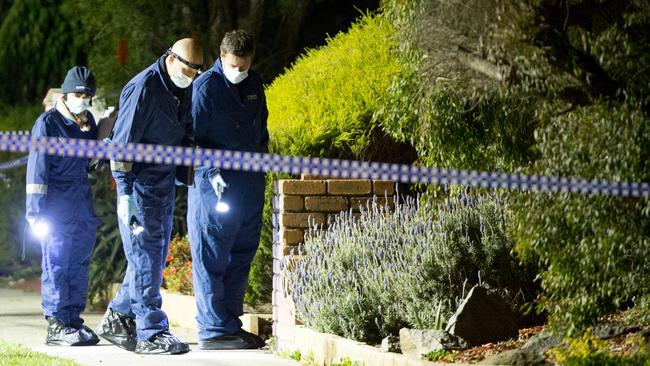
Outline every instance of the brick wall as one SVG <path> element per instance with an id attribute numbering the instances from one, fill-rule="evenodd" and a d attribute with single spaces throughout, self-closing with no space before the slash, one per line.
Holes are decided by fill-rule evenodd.
<path id="1" fill-rule="evenodd" d="M 293 302 L 285 293 L 281 273 L 281 262 L 288 263 L 298 260 L 298 247 L 311 223 L 322 225 L 325 229 L 329 218 L 343 211 L 351 210 L 358 213 L 360 205 L 365 206 L 369 200 L 376 198 L 380 204 L 387 203 L 392 206 L 395 187 L 395 183 L 391 181 L 354 179 L 326 179 L 322 177 L 303 175 L 301 179 L 279 180 L 274 184 L 273 219 L 274 233 L 273 256 L 273 332 L 280 347 L 293 345 L 293 327 L 297 324 Z"/>

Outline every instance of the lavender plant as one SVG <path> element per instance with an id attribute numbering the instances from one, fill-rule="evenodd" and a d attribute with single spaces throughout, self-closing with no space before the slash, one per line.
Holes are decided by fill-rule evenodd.
<path id="1" fill-rule="evenodd" d="M 401 327 L 425 329 L 440 329 L 472 285 L 481 283 L 500 292 L 512 301 L 520 286 L 521 270 L 511 252 L 514 243 L 505 235 L 506 217 L 504 203 L 492 196 L 473 196 L 462 193 L 441 203 L 423 197 L 407 198 L 401 202 L 395 197 L 396 203 L 394 211 L 374 201 L 362 209 L 360 216 L 356 218 L 352 212 L 344 212 L 334 218 L 325 230 L 312 226 L 301 250 L 302 258 L 293 265 L 283 268 L 288 290 L 292 294 L 299 317 L 309 326 L 322 331 L 369 343 L 377 342 L 389 334 L 397 334 Z"/>

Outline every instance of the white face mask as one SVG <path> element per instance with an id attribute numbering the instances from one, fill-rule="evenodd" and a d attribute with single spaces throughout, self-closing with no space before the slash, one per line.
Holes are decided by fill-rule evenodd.
<path id="1" fill-rule="evenodd" d="M 228 66 L 223 66 L 223 68 L 224 74 L 228 81 L 229 81 L 234 84 L 237 84 L 241 82 L 247 78 L 248 74 L 248 70 L 242 71 L 241 72 L 236 69 L 227 67 Z"/>
<path id="2" fill-rule="evenodd" d="M 193 79 L 189 77 L 182 73 L 178 75 L 171 74 L 170 77 L 171 81 L 178 87 L 182 89 L 184 89 L 190 86 L 193 80 Z"/>
<path id="3" fill-rule="evenodd" d="M 68 95 L 65 103 L 71 113 L 75 114 L 79 114 L 87 110 L 90 106 L 90 98 L 79 98 L 73 95 Z"/>

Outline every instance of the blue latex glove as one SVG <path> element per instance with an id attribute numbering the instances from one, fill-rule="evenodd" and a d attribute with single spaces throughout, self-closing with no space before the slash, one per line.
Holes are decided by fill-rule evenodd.
<path id="1" fill-rule="evenodd" d="M 34 217 L 30 217 L 26 219 L 30 226 L 30 229 L 33 231 L 35 229 L 36 221 L 37 219 Z"/>
<path id="2" fill-rule="evenodd" d="M 217 201 L 221 200 L 222 195 L 225 188 L 228 186 L 221 176 L 219 170 L 215 170 L 210 176 L 210 182 L 217 197 Z"/>
<path id="3" fill-rule="evenodd" d="M 118 197 L 118 202 L 117 211 L 118 217 L 127 228 L 130 224 L 131 218 L 136 215 L 135 202 L 132 195 L 122 195 Z"/>

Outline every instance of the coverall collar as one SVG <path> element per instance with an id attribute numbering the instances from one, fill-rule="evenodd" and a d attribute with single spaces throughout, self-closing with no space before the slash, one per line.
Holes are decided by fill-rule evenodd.
<path id="1" fill-rule="evenodd" d="M 158 70 L 165 86 L 173 95 L 179 99 L 181 99 L 185 96 L 186 89 L 182 89 L 178 87 L 172 82 L 170 77 L 168 73 L 165 61 L 166 57 L 165 54 L 158 59 L 156 66 Z M 187 88 L 188 90 L 191 86 Z"/>
<path id="2" fill-rule="evenodd" d="M 60 96 L 57 101 L 55 105 L 55 109 L 64 117 L 64 123 L 67 125 L 72 125 L 76 124 L 85 132 L 89 130 L 88 121 L 87 115 L 88 111 L 85 111 L 76 116 L 73 115 L 69 110 L 62 96 Z"/>

